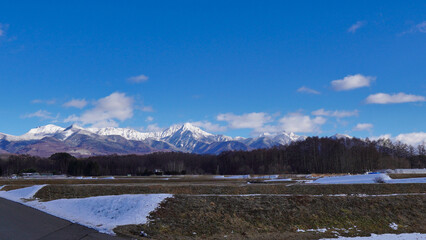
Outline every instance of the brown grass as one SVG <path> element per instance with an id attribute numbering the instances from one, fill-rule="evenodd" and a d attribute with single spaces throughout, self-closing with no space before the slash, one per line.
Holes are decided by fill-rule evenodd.
<path id="1" fill-rule="evenodd" d="M 165 180 L 155 177 L 104 179 L 20 179 L 16 180 L 2 179 L 0 185 L 8 185 L 3 189 L 10 190 L 37 184 L 50 184 L 38 191 L 35 197 L 46 201 L 63 198 L 79 198 L 106 195 L 162 193 L 168 193 L 176 195 L 162 203 L 160 208 L 150 214 L 150 224 L 120 226 L 115 229 L 117 234 L 140 239 L 140 232 L 144 231 L 154 239 L 224 239 L 225 234 L 227 239 L 315 239 L 334 236 L 333 230 L 345 236 L 368 235 L 372 233 L 426 232 L 426 196 L 359 197 L 355 194 L 365 194 L 426 193 L 426 184 L 363 184 L 329 185 L 302 184 L 294 182 L 282 182 L 247 184 L 247 180 L 237 179 L 214 179 L 210 177 L 201 177 L 176 177 Z M 310 232 L 300 233 L 296 229 L 314 229 L 323 227 L 336 228 L 325 233 Z M 350 196 L 333 197 L 327 196 L 312 197 L 307 195 L 320 195 L 347 194 Z M 401 227 L 397 231 L 391 230 L 389 225 L 393 221 Z M 265 194 L 260 196 L 224 196 L 222 195 Z M 294 196 L 281 196 L 272 194 L 289 194 Z"/>
<path id="2" fill-rule="evenodd" d="M 389 174 L 390 177 L 394 179 L 398 179 L 413 178 L 422 178 L 426 177 L 426 174 Z"/>
<path id="3" fill-rule="evenodd" d="M 46 201 L 63 198 L 79 198 L 106 195 L 133 194 L 167 193 L 172 194 L 236 194 L 299 194 L 303 195 L 338 194 L 381 194 L 404 193 L 426 193 L 426 184 L 370 184 L 336 185 L 313 185 L 295 184 L 290 186 L 287 184 L 201 184 L 167 184 L 165 183 L 161 185 L 157 184 L 134 184 L 130 185 L 126 184 L 104 185 L 95 184 L 91 185 L 48 185 L 37 192 L 36 197 Z"/>
<path id="4" fill-rule="evenodd" d="M 5 179 L 7 178 L 0 179 L 0 185 L 8 185 L 17 184 L 30 185 L 53 184 L 125 184 L 148 183 L 180 183 L 233 183 L 242 183 L 247 181 L 243 179 L 216 179 L 209 177 L 172 177 L 168 178 L 164 177 L 133 177 L 131 178 L 121 177 L 114 179 L 74 179 L 70 178 L 64 179 Z"/>
<path id="5" fill-rule="evenodd" d="M 2 188 L 0 189 L 3 191 L 7 191 L 19 189 L 32 186 L 33 185 L 7 185 Z"/>
<path id="6" fill-rule="evenodd" d="M 160 208 L 150 214 L 150 222 L 145 225 L 132 225 L 117 227 L 114 231 L 119 234 L 141 239 L 140 232 L 143 231 L 154 239 L 223 239 L 224 235 L 229 239 L 257 239 L 261 236 L 268 236 L 263 239 L 315 239 L 334 236 L 333 230 L 344 236 L 351 236 L 387 233 L 418 232 L 426 233 L 426 196 L 366 197 L 289 197 L 267 196 L 239 197 L 225 197 L 209 196 L 205 197 L 189 196 L 176 196 L 163 202 Z M 315 229 L 324 227 L 332 228 L 325 233 L 310 232 L 306 233 L 297 233 L 296 229 Z M 392 230 L 388 225 L 393 222 L 397 223 L 399 227 L 398 231 Z M 342 229 L 348 229 L 347 233 Z"/>

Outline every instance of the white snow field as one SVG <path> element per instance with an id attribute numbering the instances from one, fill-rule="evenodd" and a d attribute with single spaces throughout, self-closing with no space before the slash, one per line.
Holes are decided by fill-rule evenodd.
<path id="1" fill-rule="evenodd" d="M 113 229 L 117 226 L 131 224 L 142 224 L 147 222 L 147 218 L 150 212 L 156 209 L 161 202 L 165 199 L 174 196 L 170 194 L 133 194 L 91 197 L 87 198 L 65 199 L 61 199 L 45 202 L 41 202 L 35 199 L 32 201 L 27 201 L 23 199 L 32 199 L 35 193 L 46 185 L 38 185 L 9 191 L 0 191 L 0 197 L 15 201 L 40 210 L 52 215 L 98 230 L 100 232 L 114 235 Z"/>
<path id="2" fill-rule="evenodd" d="M 401 234 L 382 234 L 378 235 L 374 234 L 368 237 L 343 237 L 324 239 L 320 239 L 323 240 L 426 240 L 426 234 L 416 233 L 405 233 Z"/>
<path id="3" fill-rule="evenodd" d="M 394 179 L 390 178 L 387 174 L 365 174 L 363 175 L 351 175 L 332 177 L 324 177 L 313 181 L 312 183 L 317 184 L 358 184 L 379 183 L 379 182 L 386 183 L 426 183 L 426 177 L 420 178 L 414 178 L 398 179 Z"/>

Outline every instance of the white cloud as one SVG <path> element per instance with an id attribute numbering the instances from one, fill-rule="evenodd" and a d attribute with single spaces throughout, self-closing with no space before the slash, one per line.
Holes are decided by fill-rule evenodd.
<path id="1" fill-rule="evenodd" d="M 251 135 L 256 136 L 258 136 L 260 134 L 267 133 L 274 134 L 279 133 L 285 131 L 281 125 L 276 125 L 278 124 L 273 125 L 271 124 L 267 124 L 269 125 L 265 125 L 259 128 L 253 129 L 253 133 L 252 131 Z"/>
<path id="2" fill-rule="evenodd" d="M 87 101 L 84 99 L 73 99 L 63 104 L 63 106 L 68 107 L 73 107 L 82 109 L 83 108 L 87 105 Z"/>
<path id="3" fill-rule="evenodd" d="M 133 98 L 126 96 L 124 93 L 116 92 L 108 96 L 100 99 L 95 102 L 95 107 L 89 110 L 85 111 L 82 115 L 78 117 L 74 115 L 69 116 L 68 118 L 63 121 L 68 122 L 80 122 L 84 125 L 90 124 L 94 127 L 105 127 L 109 126 L 114 127 L 118 126 L 116 120 L 123 121 L 133 117 Z"/>
<path id="4" fill-rule="evenodd" d="M 394 138 L 397 141 L 399 141 L 413 146 L 424 145 L 426 144 L 426 132 L 414 132 L 412 133 L 400 134 Z"/>
<path id="5" fill-rule="evenodd" d="M 316 90 L 303 86 L 301 87 L 298 89 L 297 88 L 297 92 L 303 93 L 316 94 L 320 94 L 320 92 Z"/>
<path id="6" fill-rule="evenodd" d="M 376 137 L 371 137 L 372 140 L 385 139 L 389 139 L 393 141 L 399 141 L 406 144 L 414 146 L 422 145 L 426 145 L 426 132 L 413 132 L 411 133 L 406 133 L 400 134 L 395 137 L 392 137 L 391 134 L 386 134 Z"/>
<path id="7" fill-rule="evenodd" d="M 366 21 L 357 21 L 357 22 L 349 27 L 347 31 L 352 33 L 356 33 L 355 32 L 366 24 Z"/>
<path id="8" fill-rule="evenodd" d="M 44 120 L 50 119 L 54 119 L 56 118 L 52 116 L 52 113 L 45 110 L 40 110 L 36 111 L 36 112 L 24 115 L 23 118 L 31 118 L 35 117 L 40 118 Z"/>
<path id="9" fill-rule="evenodd" d="M 353 129 L 353 131 L 369 131 L 373 128 L 373 124 L 369 123 L 358 123 Z"/>
<path id="10" fill-rule="evenodd" d="M 145 121 L 147 122 L 151 122 L 155 119 L 151 116 L 148 116 Z"/>
<path id="11" fill-rule="evenodd" d="M 220 121 L 224 121 L 228 122 L 229 127 L 234 129 L 249 128 L 253 129 L 260 128 L 266 123 L 271 121 L 272 119 L 273 118 L 266 113 L 260 112 L 252 112 L 254 113 L 249 113 L 240 115 L 236 115 L 232 113 L 220 114 L 217 116 L 217 120 Z"/>
<path id="12" fill-rule="evenodd" d="M 392 138 L 391 134 L 385 134 L 378 136 L 373 136 L 369 138 L 372 140 L 387 139 L 391 139 Z"/>
<path id="13" fill-rule="evenodd" d="M 56 99 L 44 100 L 39 99 L 35 99 L 31 101 L 31 103 L 36 104 L 44 104 L 51 105 L 56 103 Z"/>
<path id="14" fill-rule="evenodd" d="M 369 76 L 364 76 L 361 74 L 357 74 L 355 75 L 349 75 L 345 77 L 342 79 L 335 80 L 331 82 L 332 88 L 337 91 L 341 91 L 350 90 L 363 87 L 367 87 L 370 86 L 370 83 L 375 80 L 375 77 Z"/>
<path id="15" fill-rule="evenodd" d="M 326 119 L 320 116 L 312 118 L 310 116 L 299 114 L 301 113 L 290 113 L 285 116 L 278 121 L 283 125 L 281 125 L 282 129 L 288 132 L 297 132 L 301 133 L 316 132 L 320 132 L 320 126 L 324 124 L 326 121 Z"/>
<path id="16" fill-rule="evenodd" d="M 356 116 L 358 116 L 359 111 L 358 110 L 348 111 L 341 111 L 337 110 L 333 111 L 321 109 L 319 109 L 317 110 L 312 112 L 312 115 L 319 116 L 326 116 L 340 118 Z"/>
<path id="17" fill-rule="evenodd" d="M 191 122 L 192 125 L 199 127 L 207 131 L 216 132 L 223 132 L 227 130 L 226 126 L 220 126 L 219 124 L 215 124 L 208 121 L 198 121 L 196 122 Z"/>
<path id="18" fill-rule="evenodd" d="M 141 74 L 142 75 L 135 76 L 128 78 L 128 81 L 134 83 L 139 83 L 146 82 L 149 78 L 148 76 Z"/>
<path id="19" fill-rule="evenodd" d="M 371 104 L 389 104 L 397 103 L 418 102 L 422 102 L 426 101 L 426 98 L 422 96 L 407 94 L 400 92 L 401 93 L 393 94 L 379 93 L 370 95 L 365 99 L 366 103 Z"/>

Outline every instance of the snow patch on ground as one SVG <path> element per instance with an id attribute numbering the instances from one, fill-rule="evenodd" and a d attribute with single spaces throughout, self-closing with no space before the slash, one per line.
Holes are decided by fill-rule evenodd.
<path id="1" fill-rule="evenodd" d="M 317 229 L 305 229 L 307 230 L 301 229 L 297 229 L 297 232 L 319 232 L 323 233 L 327 232 L 327 229 L 325 228 L 319 228 Z"/>
<path id="2" fill-rule="evenodd" d="M 149 213 L 156 209 L 163 200 L 174 195 L 168 194 L 131 194 L 123 195 L 101 196 L 85 198 L 67 199 L 60 199 L 46 202 L 42 202 L 34 199 L 34 196 L 38 190 L 46 185 L 36 185 L 30 187 L 8 191 L 0 191 L 0 197 L 15 201 L 40 210 L 52 215 L 92 228 L 104 233 L 114 234 L 113 229 L 117 226 L 131 224 L 141 224 L 146 223 Z M 26 201 L 23 199 L 33 199 L 35 201 Z"/>
<path id="3" fill-rule="evenodd" d="M 391 179 L 388 175 L 384 174 L 367 174 L 363 175 L 351 175 L 332 177 L 326 177 L 320 178 L 312 182 L 316 184 L 359 184 L 380 183 L 426 183 L 426 178 L 417 178 L 395 179 Z"/>
<path id="4" fill-rule="evenodd" d="M 143 224 L 147 222 L 147 218 L 150 212 L 154 211 L 165 198 L 172 197 L 170 194 L 138 194 L 132 195 L 103 196 L 75 199 L 62 199 L 45 202 L 38 202 L 32 206 L 52 215 L 93 228 L 101 232 L 112 234 L 115 227 L 120 225 L 137 224 Z"/>
<path id="5" fill-rule="evenodd" d="M 324 239 L 320 239 L 323 240 L 337 240 L 335 239 L 342 240 L 426 240 L 426 234 L 418 233 L 404 233 L 402 234 L 382 234 L 378 235 L 374 234 L 368 237 L 343 237 Z"/>
<path id="6" fill-rule="evenodd" d="M 263 181 L 265 182 L 283 182 L 292 181 L 292 179 L 288 178 L 286 179 L 269 179 Z"/>
<path id="7" fill-rule="evenodd" d="M 394 230 L 397 230 L 398 228 L 398 224 L 394 223 L 390 223 L 389 226 L 391 228 Z"/>
<path id="8" fill-rule="evenodd" d="M 35 185 L 33 186 L 24 188 L 8 191 L 0 191 L 0 197 L 13 201 L 18 202 L 24 202 L 23 198 L 24 199 L 32 199 L 37 192 L 46 185 Z"/>

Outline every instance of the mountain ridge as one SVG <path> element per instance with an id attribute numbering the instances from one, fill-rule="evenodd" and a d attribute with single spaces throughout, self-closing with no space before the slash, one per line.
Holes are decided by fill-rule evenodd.
<path id="1" fill-rule="evenodd" d="M 0 150 L 4 152 L 20 154 L 28 154 L 46 157 L 55 152 L 61 151 L 68 152 L 77 156 L 87 156 L 113 154 L 143 154 L 155 152 L 170 151 L 177 151 L 204 154 L 218 154 L 224 151 L 235 150 L 249 150 L 263 148 L 268 148 L 306 139 L 306 136 L 299 136 L 293 133 L 284 132 L 276 134 L 265 133 L 255 137 L 249 138 L 237 137 L 233 138 L 228 136 L 209 133 L 189 123 L 173 125 L 161 131 L 143 132 L 129 128 L 116 128 L 112 127 L 98 128 L 85 128 L 74 124 L 66 128 L 50 124 L 31 129 L 25 134 L 18 136 L 0 133 Z"/>

